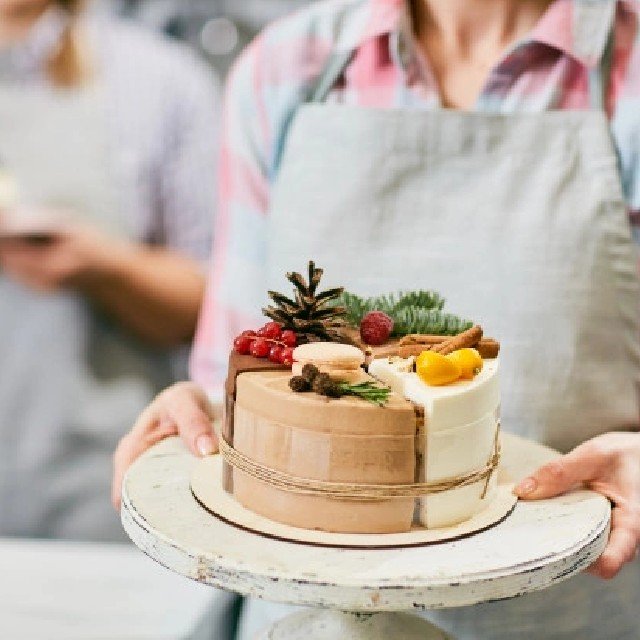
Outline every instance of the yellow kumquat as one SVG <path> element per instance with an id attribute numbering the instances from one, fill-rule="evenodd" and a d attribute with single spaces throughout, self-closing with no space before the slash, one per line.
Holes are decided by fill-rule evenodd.
<path id="1" fill-rule="evenodd" d="M 460 366 L 454 361 L 438 353 L 429 351 L 425 351 L 420 354 L 416 361 L 416 372 L 420 379 L 426 384 L 432 386 L 440 386 L 449 384 L 454 382 L 460 378 L 462 372 Z"/>

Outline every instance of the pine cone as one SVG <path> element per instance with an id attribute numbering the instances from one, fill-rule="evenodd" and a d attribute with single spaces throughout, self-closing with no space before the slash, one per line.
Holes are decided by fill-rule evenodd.
<path id="1" fill-rule="evenodd" d="M 343 342 L 344 336 L 346 308 L 335 304 L 344 292 L 343 288 L 336 288 L 317 293 L 317 289 L 323 274 L 323 270 L 315 267 L 315 263 L 310 261 L 308 267 L 308 281 L 299 273 L 288 273 L 286 277 L 295 286 L 294 299 L 277 292 L 269 291 L 269 296 L 273 303 L 263 310 L 264 314 L 272 320 L 281 324 L 283 328 L 295 331 L 298 335 L 300 342 L 326 341 Z"/>

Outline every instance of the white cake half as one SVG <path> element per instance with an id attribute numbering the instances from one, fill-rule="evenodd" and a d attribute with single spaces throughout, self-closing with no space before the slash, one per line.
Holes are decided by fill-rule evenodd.
<path id="1" fill-rule="evenodd" d="M 425 420 L 424 431 L 418 435 L 417 449 L 420 460 L 420 482 L 435 482 L 459 476 L 483 468 L 493 453 L 499 418 L 500 397 L 499 380 L 499 359 L 485 360 L 483 370 L 472 380 L 465 380 L 444 386 L 428 386 L 415 373 L 408 371 L 410 361 L 394 358 L 382 358 L 373 360 L 369 367 L 369 373 L 424 410 Z M 418 516 L 420 523 L 428 528 L 451 526 L 470 518 L 482 509 L 492 500 L 497 482 L 497 473 L 493 473 L 484 498 L 485 480 L 460 488 L 424 497 L 419 501 Z"/>

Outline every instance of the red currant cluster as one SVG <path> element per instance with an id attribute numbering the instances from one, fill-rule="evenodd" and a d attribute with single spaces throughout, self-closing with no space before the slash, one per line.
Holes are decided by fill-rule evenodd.
<path id="1" fill-rule="evenodd" d="M 291 330 L 283 330 L 280 324 L 276 322 L 269 322 L 257 331 L 250 330 L 242 332 L 234 341 L 234 350 L 241 355 L 251 355 L 257 358 L 267 358 L 273 363 L 291 366 L 293 362 L 293 350 L 297 344 L 297 334 Z"/>

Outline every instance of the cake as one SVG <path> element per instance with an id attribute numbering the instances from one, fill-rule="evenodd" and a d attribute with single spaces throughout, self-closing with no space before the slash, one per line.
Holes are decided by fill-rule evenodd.
<path id="1" fill-rule="evenodd" d="M 387 298 L 389 314 L 369 306 L 385 306 L 379 298 L 368 304 L 357 304 L 339 288 L 318 295 L 318 270 L 310 263 L 308 283 L 298 274 L 288 274 L 298 293 L 292 298 L 269 292 L 276 305 L 264 310 L 271 321 L 257 332 L 247 331 L 236 339 L 229 363 L 222 444 L 225 489 L 249 510 L 286 525 L 329 532 L 381 534 L 406 532 L 415 527 L 434 528 L 449 527 L 468 520 L 490 504 L 496 492 L 499 451 L 499 344 L 483 337 L 482 328 L 443 313 L 441 298 L 430 292 L 417 292 L 412 302 L 436 301 L 422 316 L 414 304 L 411 317 L 421 326 L 401 327 L 394 335 L 393 325 L 407 317 L 392 310 L 394 304 L 407 309 L 407 294 Z M 431 332 L 408 333 L 408 329 L 425 327 Z"/>

